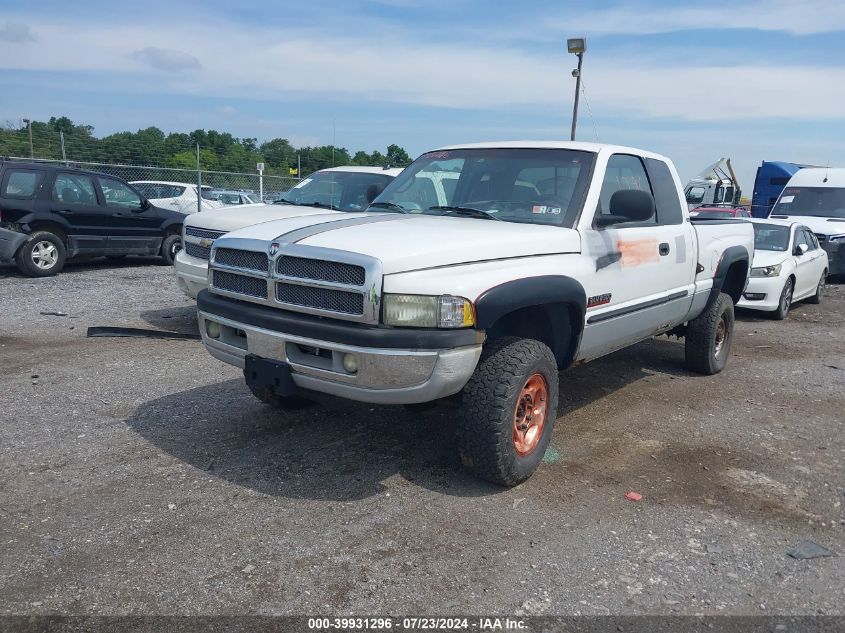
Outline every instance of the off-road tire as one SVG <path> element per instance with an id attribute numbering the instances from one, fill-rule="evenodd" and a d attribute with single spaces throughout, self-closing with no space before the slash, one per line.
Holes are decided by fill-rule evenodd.
<path id="1" fill-rule="evenodd" d="M 160 253 L 161 256 L 165 265 L 174 265 L 176 255 L 182 248 L 182 244 L 181 235 L 177 234 L 169 234 L 162 242 Z"/>
<path id="2" fill-rule="evenodd" d="M 722 371 L 727 363 L 733 340 L 735 319 L 734 314 L 734 305 L 730 296 L 724 293 L 720 293 L 715 301 L 710 304 L 701 315 L 688 323 L 685 336 L 685 365 L 689 370 L 706 375 L 713 375 Z M 720 331 L 720 324 L 724 327 L 724 331 Z"/>
<path id="3" fill-rule="evenodd" d="M 315 402 L 306 398 L 299 396 L 279 396 L 270 387 L 265 387 L 261 389 L 249 386 L 250 390 L 258 400 L 277 409 L 291 411 L 303 409 L 315 405 Z"/>
<path id="4" fill-rule="evenodd" d="M 821 304 L 823 300 L 823 296 L 825 288 L 828 272 L 829 271 L 825 270 L 822 275 L 817 286 L 816 293 L 812 296 L 807 299 L 806 302 L 812 304 Z"/>
<path id="5" fill-rule="evenodd" d="M 66 261 L 66 249 L 64 243 L 60 237 L 54 233 L 44 230 L 40 230 L 31 234 L 18 250 L 15 256 L 15 260 L 18 268 L 22 273 L 32 277 L 42 277 L 53 276 L 62 270 Z M 40 245 L 43 249 L 44 244 L 51 244 L 54 256 L 53 263 L 47 267 L 41 267 L 36 264 L 34 251 L 38 250 Z"/>
<path id="6" fill-rule="evenodd" d="M 790 309 L 792 305 L 794 292 L 794 280 L 789 276 L 779 297 L 778 308 L 770 315 L 776 320 L 783 320 L 787 318 Z"/>
<path id="7" fill-rule="evenodd" d="M 475 371 L 462 392 L 462 416 L 457 427 L 457 445 L 462 462 L 466 468 L 482 479 L 504 486 L 515 486 L 527 480 L 540 465 L 552 436 L 558 403 L 558 369 L 553 353 L 544 343 L 531 339 L 508 337 L 493 341 L 485 346 Z M 514 418 L 526 381 L 536 374 L 542 375 L 547 385 L 546 414 L 539 439 L 530 453 L 521 456 L 517 451 L 514 439 Z"/>

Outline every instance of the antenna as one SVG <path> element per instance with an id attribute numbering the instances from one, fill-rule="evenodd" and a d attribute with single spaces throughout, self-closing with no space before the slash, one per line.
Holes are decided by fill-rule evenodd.
<path id="1" fill-rule="evenodd" d="M 828 160 L 827 162 L 825 176 L 822 182 L 825 183 L 829 182 L 828 181 L 828 177 L 829 163 L 831 161 Z"/>

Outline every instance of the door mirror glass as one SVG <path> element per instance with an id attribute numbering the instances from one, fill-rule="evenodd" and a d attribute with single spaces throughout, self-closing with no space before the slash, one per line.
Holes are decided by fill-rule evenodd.
<path id="1" fill-rule="evenodd" d="M 623 189 L 614 192 L 610 199 L 609 208 L 610 213 L 606 215 L 600 215 L 596 217 L 596 226 L 606 226 L 619 223 L 644 222 L 651 220 L 655 213 L 655 204 L 652 195 L 648 192 L 635 189 Z"/>

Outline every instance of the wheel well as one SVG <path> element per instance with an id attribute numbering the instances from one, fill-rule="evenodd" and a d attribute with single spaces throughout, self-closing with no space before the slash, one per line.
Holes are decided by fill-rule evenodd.
<path id="1" fill-rule="evenodd" d="M 167 227 L 166 236 L 175 235 L 181 235 L 183 226 L 180 224 L 174 224 Z"/>
<path id="2" fill-rule="evenodd" d="M 748 261 L 736 261 L 730 265 L 722 284 L 721 291 L 729 295 L 736 304 L 739 301 L 745 288 L 748 272 Z"/>
<path id="3" fill-rule="evenodd" d="M 37 221 L 29 224 L 32 233 L 43 230 L 52 232 L 58 236 L 67 247 L 67 235 L 65 229 L 60 224 L 48 221 Z"/>
<path id="4" fill-rule="evenodd" d="M 565 303 L 552 303 L 522 308 L 503 315 L 487 331 L 488 339 L 493 340 L 508 336 L 516 336 L 540 341 L 552 350 L 559 368 L 563 369 L 571 364 L 575 356 L 583 327 L 582 319 L 573 305 Z"/>

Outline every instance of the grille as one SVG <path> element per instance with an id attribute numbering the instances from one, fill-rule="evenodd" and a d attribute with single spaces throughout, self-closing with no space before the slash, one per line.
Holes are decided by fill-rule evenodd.
<path id="1" fill-rule="evenodd" d="M 339 290 L 318 288 L 282 283 L 277 283 L 276 288 L 276 297 L 278 301 L 294 305 L 353 315 L 363 315 L 363 294 Z"/>
<path id="2" fill-rule="evenodd" d="M 268 272 L 268 259 L 265 253 L 259 252 L 241 250 L 225 248 L 217 248 L 215 256 L 214 263 L 235 267 L 263 272 Z"/>
<path id="3" fill-rule="evenodd" d="M 206 247 L 193 243 L 189 242 L 185 242 L 184 247 L 185 250 L 188 255 L 205 260 L 209 260 L 210 248 Z"/>
<path id="4" fill-rule="evenodd" d="M 185 235 L 191 236 L 210 239 L 214 240 L 223 235 L 226 231 L 219 231 L 203 229 L 189 226 L 185 228 Z"/>
<path id="5" fill-rule="evenodd" d="M 267 299 L 267 284 L 266 279 L 250 277 L 227 272 L 214 270 L 213 273 L 212 285 L 216 288 L 227 291 L 259 298 Z"/>
<path id="6" fill-rule="evenodd" d="M 309 279 L 360 286 L 365 284 L 365 271 L 363 267 L 358 265 L 322 260 L 289 256 L 283 256 L 278 259 L 276 270 L 279 274 L 296 278 Z"/>

